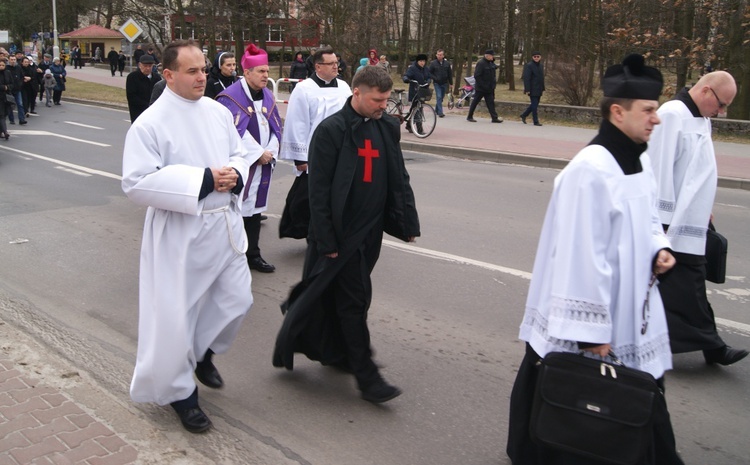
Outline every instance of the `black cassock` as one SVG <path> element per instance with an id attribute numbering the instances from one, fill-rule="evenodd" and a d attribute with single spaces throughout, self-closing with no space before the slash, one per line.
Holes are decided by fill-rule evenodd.
<path id="1" fill-rule="evenodd" d="M 358 275 L 353 277 L 360 285 L 356 299 L 365 302 L 365 313 L 371 299 L 370 274 L 379 256 L 383 231 L 405 241 L 420 235 L 418 218 L 413 194 L 399 144 L 400 133 L 399 122 L 387 115 L 378 120 L 365 120 L 355 112 L 348 101 L 344 108 L 324 121 L 318 126 L 311 142 L 309 156 L 310 167 L 309 182 L 311 220 L 310 234 L 302 282 L 294 286 L 287 301 L 281 304 L 285 317 L 277 337 L 273 359 L 274 366 L 292 369 L 294 353 L 298 352 L 325 365 L 346 363 L 347 353 L 341 321 L 333 305 L 334 283 L 342 272 Z M 324 255 L 337 251 L 339 257 L 332 259 Z"/>

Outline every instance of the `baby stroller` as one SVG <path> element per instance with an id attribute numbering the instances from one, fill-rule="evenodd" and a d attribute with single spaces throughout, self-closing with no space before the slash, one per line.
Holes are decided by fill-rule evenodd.
<path id="1" fill-rule="evenodd" d="M 454 101 L 451 94 L 448 104 L 449 109 L 453 109 L 454 105 L 458 108 L 463 108 L 464 103 L 469 104 L 474 96 L 475 95 L 475 91 L 474 87 L 475 83 L 475 77 L 464 77 L 465 85 L 461 87 L 460 92 L 458 99 Z"/>

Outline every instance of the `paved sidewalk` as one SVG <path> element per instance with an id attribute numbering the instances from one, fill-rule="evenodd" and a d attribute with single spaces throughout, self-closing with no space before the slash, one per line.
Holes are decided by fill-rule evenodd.
<path id="1" fill-rule="evenodd" d="M 517 115 L 501 115 L 506 121 L 502 124 L 491 124 L 489 118 L 478 117 L 478 123 L 469 123 L 465 118 L 468 108 L 448 110 L 445 106 L 446 117 L 439 119 L 434 133 L 426 139 L 421 139 L 403 130 L 402 145 L 404 149 L 464 158 L 556 168 L 561 168 L 583 147 L 595 136 L 597 130 L 545 124 L 541 127 L 522 123 Z M 750 144 L 715 142 L 716 155 L 721 187 L 740 188 L 750 190 Z M 112 77 L 108 69 L 87 67 L 77 70 L 68 69 L 68 75 L 74 78 L 116 87 L 124 88 L 126 78 L 118 76 Z M 283 118 L 287 104 L 280 104 L 279 108 Z M 281 93 L 279 97 L 287 100 L 288 95 Z"/>

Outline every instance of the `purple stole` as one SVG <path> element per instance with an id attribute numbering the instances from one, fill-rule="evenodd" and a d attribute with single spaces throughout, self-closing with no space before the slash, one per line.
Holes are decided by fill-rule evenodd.
<path id="1" fill-rule="evenodd" d="M 259 118 L 255 114 L 254 102 L 248 97 L 243 88 L 240 79 L 218 95 L 216 100 L 229 109 L 233 117 L 233 122 L 240 136 L 244 136 L 245 131 L 249 131 L 255 140 L 259 142 L 260 138 Z M 261 207 L 266 206 L 272 171 L 272 164 L 261 165 L 257 161 L 251 165 L 247 181 L 244 188 L 243 200 L 246 200 L 249 194 L 249 189 L 256 170 L 260 165 L 261 171 L 261 177 L 255 207 Z M 262 107 L 264 115 L 268 121 L 271 132 L 281 141 L 281 121 L 273 94 L 269 89 L 263 88 L 263 102 Z"/>

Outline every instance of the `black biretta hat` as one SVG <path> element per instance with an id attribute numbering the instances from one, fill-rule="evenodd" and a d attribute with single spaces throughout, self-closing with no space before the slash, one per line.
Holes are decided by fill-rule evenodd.
<path id="1" fill-rule="evenodd" d="M 621 64 L 613 65 L 607 69 L 602 79 L 601 86 L 606 97 L 632 99 L 657 100 L 661 94 L 663 83 L 663 78 L 660 70 L 645 65 L 644 57 L 639 54 L 631 54 L 626 57 Z"/>

